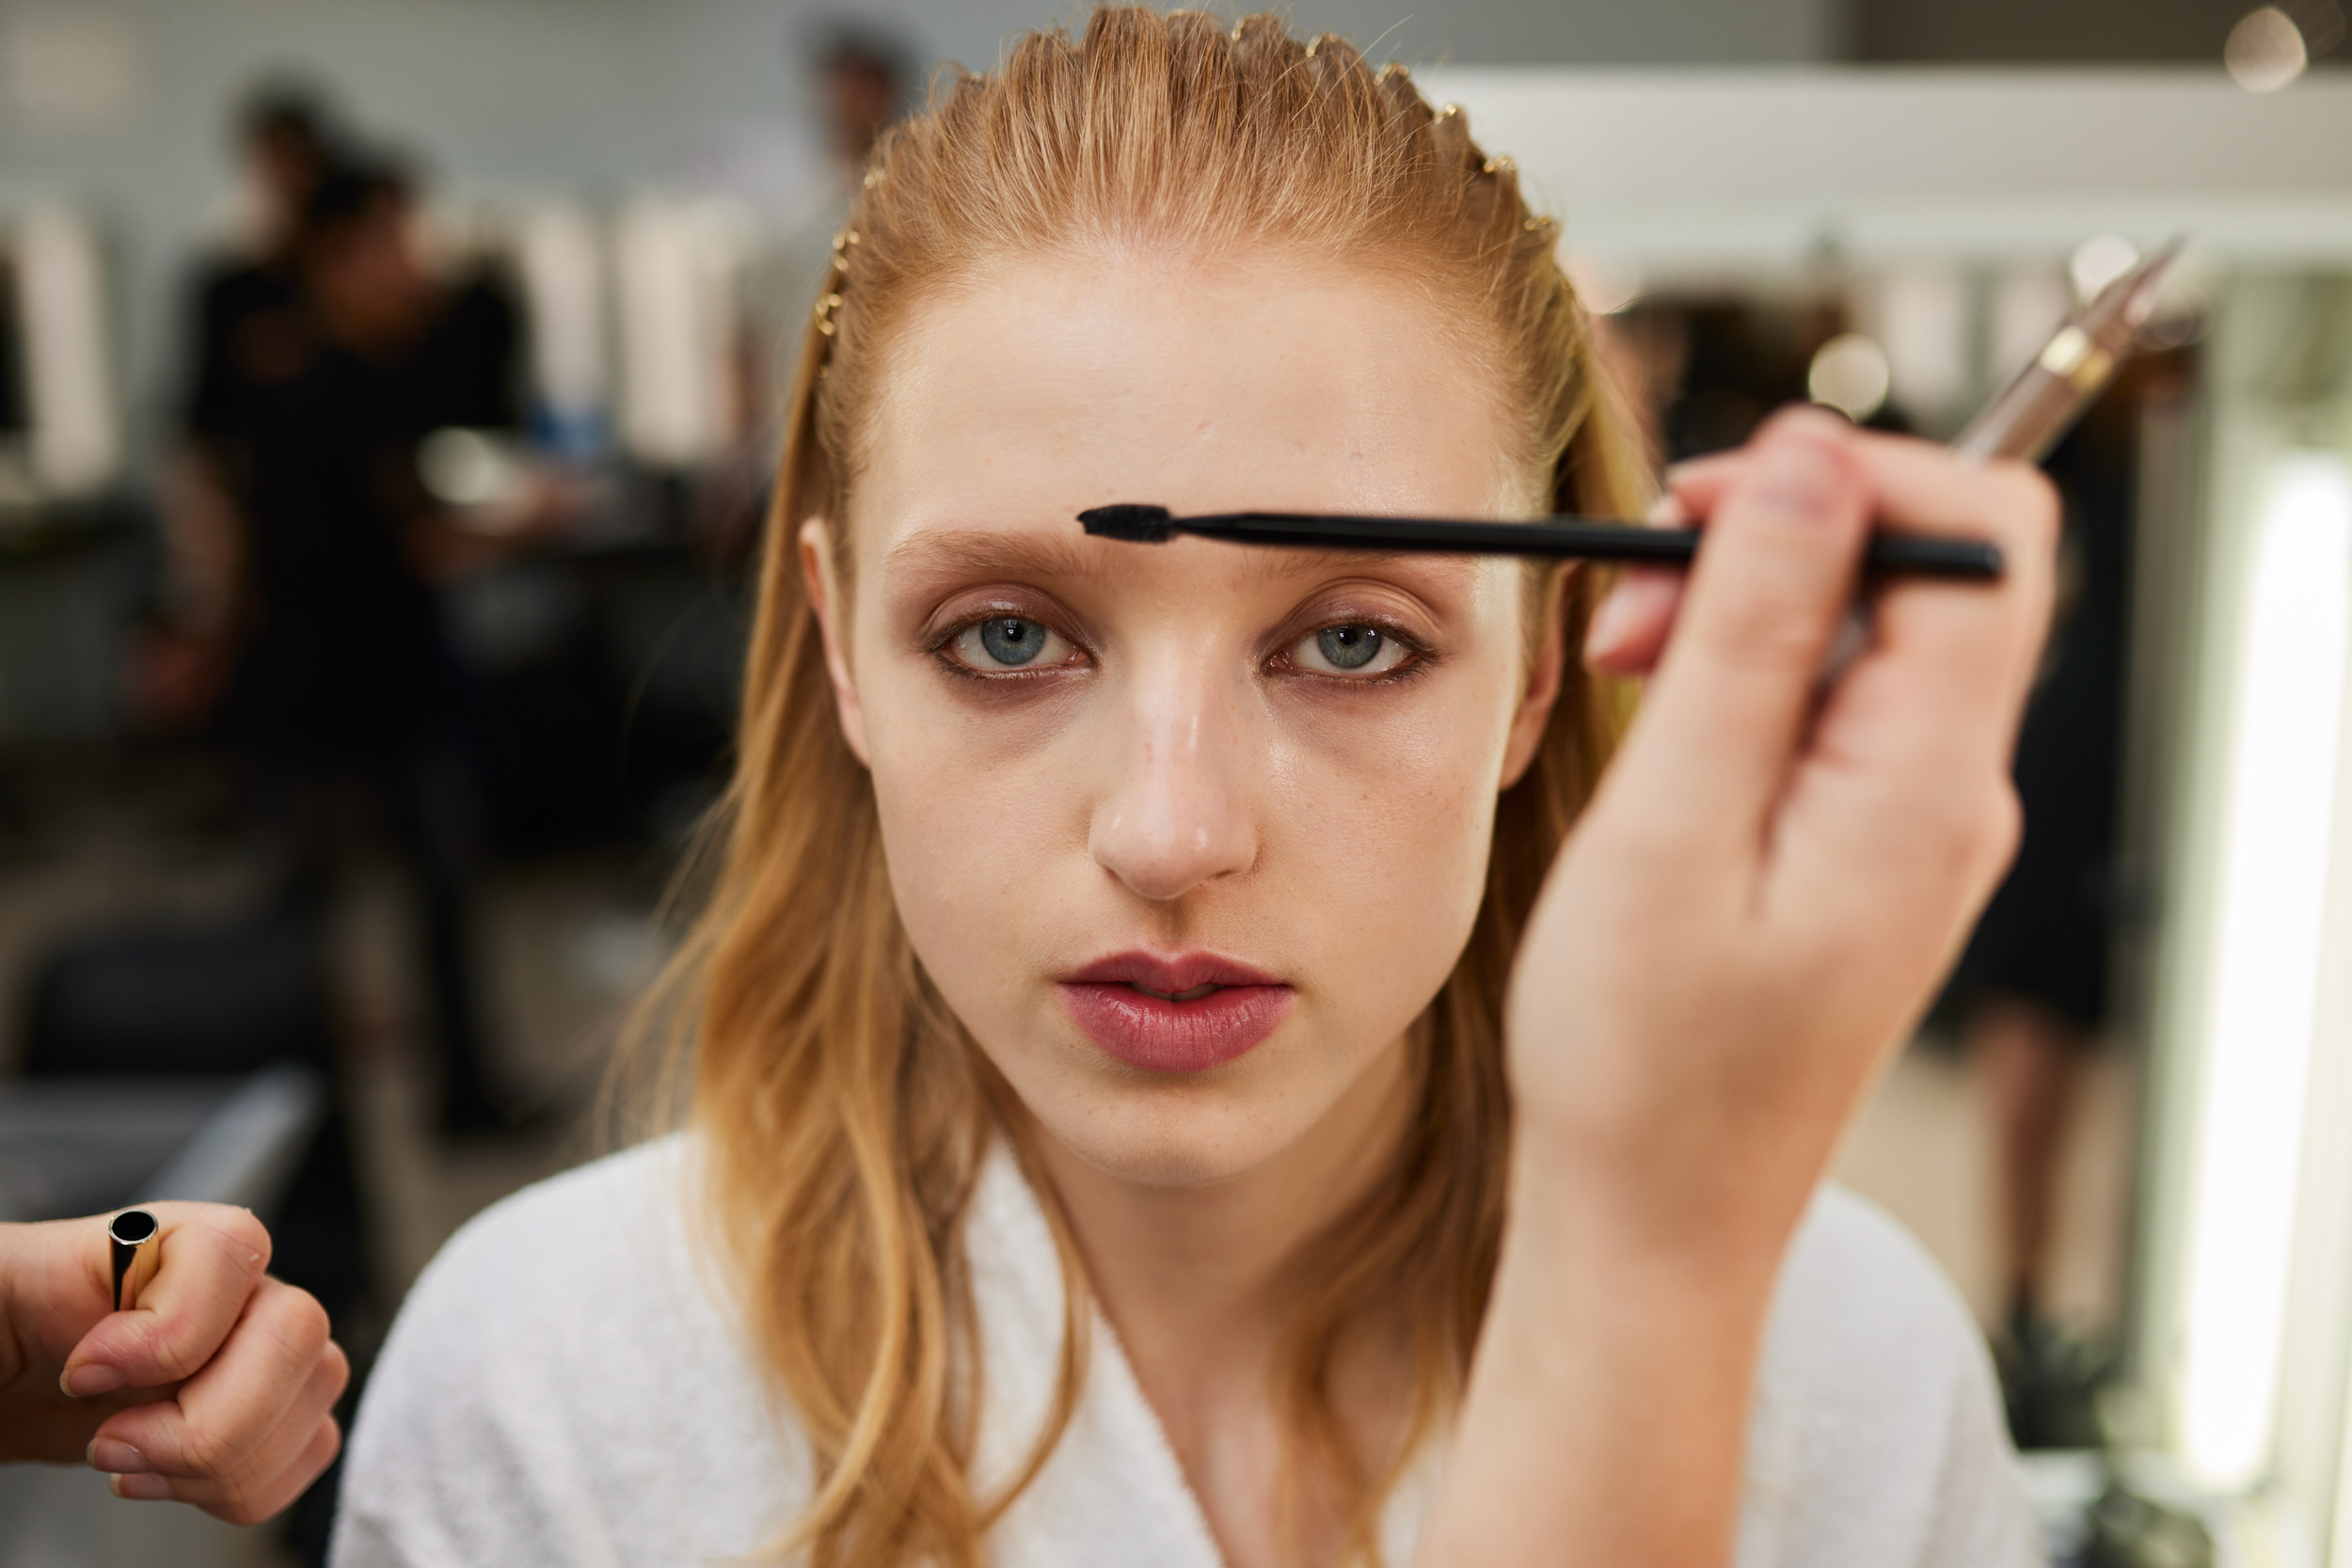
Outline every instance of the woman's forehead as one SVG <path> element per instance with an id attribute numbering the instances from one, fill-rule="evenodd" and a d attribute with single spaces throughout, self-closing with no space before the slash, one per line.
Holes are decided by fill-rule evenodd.
<path id="1" fill-rule="evenodd" d="M 903 529 L 943 526 L 955 517 L 1063 516 L 1111 501 L 1149 501 L 1184 511 L 1261 509 L 1506 515 L 1524 487 L 1494 378 L 1454 323 L 1436 320 L 1417 292 L 1375 275 L 1324 266 L 1201 266 L 1152 257 L 1039 258 L 938 294 L 897 326 L 882 364 L 851 508 L 859 531 L 886 552 Z"/>

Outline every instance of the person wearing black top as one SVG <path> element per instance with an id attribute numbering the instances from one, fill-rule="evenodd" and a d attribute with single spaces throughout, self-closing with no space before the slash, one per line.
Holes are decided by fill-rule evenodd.
<path id="1" fill-rule="evenodd" d="M 184 300 L 187 372 L 175 412 L 183 442 L 164 474 L 162 520 L 167 566 L 164 602 L 139 637 L 132 668 L 135 706 L 150 724 L 164 730 L 197 730 L 214 716 L 233 662 L 244 545 L 236 471 L 254 397 L 303 368 L 309 344 L 295 250 L 303 213 L 343 140 L 323 101 L 306 87 L 281 82 L 258 88 L 240 112 L 238 142 L 253 205 L 249 229 L 238 245 L 198 263 Z"/>
<path id="2" fill-rule="evenodd" d="M 306 203 L 294 254 L 297 293 L 273 374 L 241 377 L 210 440 L 242 524 L 235 662 L 222 715 L 223 728 L 257 763 L 291 851 L 288 895 L 301 903 L 321 900 L 338 862 L 343 818 L 355 801 L 385 821 L 421 886 L 422 940 L 442 1059 L 441 1124 L 445 1131 L 486 1130 L 509 1119 L 485 1062 L 467 928 L 476 797 L 467 682 L 443 624 L 437 584 L 542 533 L 561 511 L 551 489 L 534 486 L 492 515 L 454 510 L 428 490 L 420 455 L 436 432 L 518 427 L 518 315 L 504 293 L 486 281 L 451 282 L 436 275 L 415 245 L 412 195 L 405 177 L 389 166 L 351 164 L 326 172 Z"/>

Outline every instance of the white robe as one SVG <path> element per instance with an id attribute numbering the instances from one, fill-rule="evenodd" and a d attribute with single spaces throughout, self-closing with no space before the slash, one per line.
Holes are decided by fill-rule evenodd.
<path id="1" fill-rule="evenodd" d="M 335 1568 L 641 1568 L 737 1561 L 773 1540 L 809 1496 L 809 1465 L 789 1416 L 772 1406 L 729 1307 L 687 1237 L 682 1178 L 690 1144 L 675 1137 L 595 1163 L 512 1196 L 462 1228 L 421 1277 L 387 1342 L 351 1435 L 332 1559 Z M 1947 1283 L 1906 1233 L 1856 1197 L 1830 1188 L 1817 1196 L 1788 1260 L 1772 1309 L 1749 1437 L 1738 1568 L 2022 1568 L 2043 1560 L 1979 1337 Z M 1073 1422 L 1040 1474 L 991 1533 L 992 1561 L 1009 1568 L 1221 1568 L 1199 1505 L 1106 1323 L 1096 1321 L 1089 1374 Z M 1043 1216 L 1013 1162 L 1000 1149 L 983 1171 L 967 1230 L 985 1363 L 985 1401 L 975 1472 L 983 1488 L 1019 1464 L 1044 1413 L 1059 1361 L 1061 1275 Z M 1443 1454 L 1436 1444 L 1391 1500 L 1382 1533 L 1390 1568 L 1405 1568 Z"/>

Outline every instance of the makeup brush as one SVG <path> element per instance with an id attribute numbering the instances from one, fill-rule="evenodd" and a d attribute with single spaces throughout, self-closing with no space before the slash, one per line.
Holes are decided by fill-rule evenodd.
<path id="1" fill-rule="evenodd" d="M 1696 529 L 1653 529 L 1628 522 L 1568 516 L 1524 522 L 1249 512 L 1182 516 L 1152 503 L 1118 503 L 1092 508 L 1077 515 L 1089 535 L 1139 543 L 1164 543 L 1181 532 L 1249 545 L 1400 552 L 1504 554 L 1582 559 L 1670 567 L 1688 566 L 1703 535 Z M 2021 373 L 2002 389 L 1952 445 L 1963 457 L 2039 459 L 2112 378 L 2153 315 L 2163 280 L 2183 245 L 2178 238 L 2114 281 L 2063 323 Z M 2001 551 L 1989 541 L 1879 531 L 1867 546 L 1863 565 L 1867 574 L 1992 582 L 2003 574 Z"/>
<path id="2" fill-rule="evenodd" d="M 1567 516 L 1527 522 L 1483 521 L 1252 512 L 1178 516 L 1163 506 L 1120 502 L 1081 512 L 1078 518 L 1089 535 L 1139 543 L 1164 543 L 1180 532 L 1249 545 L 1351 549 L 1382 552 L 1468 553 L 1559 557 L 1664 566 L 1686 566 L 1692 559 L 1703 534 L 1696 529 L 1654 529 L 1629 523 Z M 2002 575 L 2001 552 L 1989 542 L 1883 531 L 1873 536 L 1865 555 L 1867 572 L 1991 581 Z"/>

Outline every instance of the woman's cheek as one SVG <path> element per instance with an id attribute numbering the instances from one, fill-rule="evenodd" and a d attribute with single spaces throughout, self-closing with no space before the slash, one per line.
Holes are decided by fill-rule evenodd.
<path id="1" fill-rule="evenodd" d="M 1337 725 L 1325 714 L 1293 726 L 1291 743 L 1281 748 L 1271 806 L 1283 826 L 1270 840 L 1290 868 L 1282 879 L 1300 910 L 1311 911 L 1331 989 L 1367 996 L 1417 990 L 1414 1009 L 1442 982 L 1467 937 L 1484 894 L 1504 727 L 1461 693 L 1439 689 L 1376 717 Z"/>
<path id="2" fill-rule="evenodd" d="M 890 691 L 869 725 L 871 769 L 893 895 L 918 958 L 953 1008 L 984 1037 L 1009 1026 L 1023 982 L 1034 980 L 1041 956 L 1067 917 L 1073 818 L 1069 790 L 1055 785 L 1063 773 L 1048 748 L 1007 731 L 1027 729 L 1020 714 L 973 713 L 917 687 Z"/>

